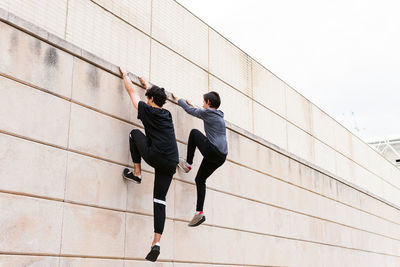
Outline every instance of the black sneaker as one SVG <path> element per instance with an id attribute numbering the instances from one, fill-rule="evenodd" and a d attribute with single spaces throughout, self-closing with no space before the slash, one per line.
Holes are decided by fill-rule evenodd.
<path id="1" fill-rule="evenodd" d="M 160 253 L 160 246 L 156 245 L 155 245 L 153 246 L 152 246 L 150 251 L 146 257 L 145 259 L 149 261 L 154 262 L 156 261 Z"/>
<path id="2" fill-rule="evenodd" d="M 123 175 L 122 173 L 123 178 L 136 183 L 139 184 L 141 183 L 141 176 L 134 176 L 133 172 L 132 172 L 127 168 L 126 167 L 123 171 Z"/>

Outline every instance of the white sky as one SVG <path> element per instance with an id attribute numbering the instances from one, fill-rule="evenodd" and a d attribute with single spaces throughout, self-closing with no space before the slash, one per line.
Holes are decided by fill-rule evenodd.
<path id="1" fill-rule="evenodd" d="M 400 134 L 400 51 L 400 0 L 301 0 L 279 0 L 274 1 L 266 0 L 177 0 L 183 5 L 255 59 L 353 132 L 363 138 L 377 137 Z M 356 124 L 359 130 L 354 129 Z"/>

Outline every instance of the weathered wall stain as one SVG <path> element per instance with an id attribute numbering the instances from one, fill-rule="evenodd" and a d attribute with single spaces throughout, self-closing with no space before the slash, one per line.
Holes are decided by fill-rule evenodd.
<path id="1" fill-rule="evenodd" d="M 55 48 L 54 47 L 50 47 L 46 49 L 45 57 L 44 60 L 46 65 L 50 67 L 54 67 L 57 68 L 58 58 L 58 54 Z"/>
<path id="2" fill-rule="evenodd" d="M 87 78 L 91 89 L 98 88 L 99 86 L 99 75 L 97 67 L 91 66 L 88 71 L 87 74 Z"/>
<path id="3" fill-rule="evenodd" d="M 35 55 L 39 57 L 41 53 L 42 47 L 42 42 L 40 40 L 36 39 L 35 41 L 31 43 L 31 49 Z"/>
<path id="4" fill-rule="evenodd" d="M 12 34 L 11 35 L 9 50 L 10 53 L 16 52 L 17 51 L 17 47 L 19 42 L 19 35 L 17 30 L 13 30 Z"/>

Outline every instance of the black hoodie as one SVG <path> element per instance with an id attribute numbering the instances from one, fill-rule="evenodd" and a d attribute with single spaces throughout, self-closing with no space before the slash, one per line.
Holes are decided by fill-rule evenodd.
<path id="1" fill-rule="evenodd" d="M 169 111 L 163 108 L 162 109 L 153 107 L 148 105 L 143 101 L 139 101 L 138 106 L 138 117 L 143 123 L 146 135 L 150 143 L 149 145 L 157 150 L 164 155 L 166 159 L 178 163 L 178 152 L 175 133 L 171 114 Z"/>

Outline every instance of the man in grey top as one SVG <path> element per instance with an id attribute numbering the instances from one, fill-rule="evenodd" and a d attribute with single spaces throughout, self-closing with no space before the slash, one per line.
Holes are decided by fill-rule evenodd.
<path id="1" fill-rule="evenodd" d="M 183 169 L 186 173 L 192 169 L 193 157 L 197 146 L 203 156 L 203 158 L 195 179 L 197 190 L 197 201 L 196 212 L 192 220 L 188 225 L 193 227 L 199 225 L 205 221 L 205 217 L 203 209 L 206 191 L 206 179 L 219 167 L 225 162 L 228 151 L 226 137 L 226 128 L 224 118 L 224 113 L 218 109 L 221 102 L 219 94 L 215 92 L 210 92 L 203 95 L 203 108 L 195 108 L 188 100 L 180 99 L 178 100 L 178 104 L 188 113 L 203 120 L 206 136 L 196 129 L 192 129 L 189 136 L 187 150 L 187 156 L 186 160 L 180 159 L 178 166 Z M 178 98 L 173 94 L 174 99 Z"/>

